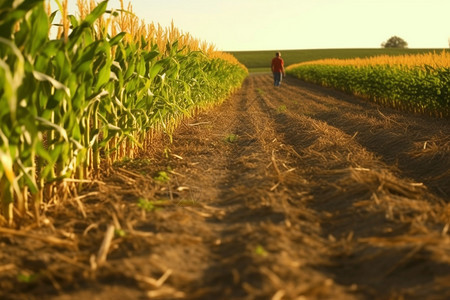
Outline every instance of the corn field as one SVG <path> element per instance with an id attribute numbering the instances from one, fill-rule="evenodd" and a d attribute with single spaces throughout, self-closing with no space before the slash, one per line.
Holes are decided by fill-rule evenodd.
<path id="1" fill-rule="evenodd" d="M 133 157 L 137 149 L 148 147 L 154 131 L 162 131 L 170 135 L 182 118 L 192 115 L 196 110 L 213 105 L 223 100 L 240 86 L 248 71 L 230 55 L 215 51 L 214 47 L 181 32 L 176 27 L 163 28 L 154 24 L 146 25 L 133 14 L 131 5 L 114 10 L 107 9 L 108 0 L 98 4 L 78 0 L 79 16 L 68 15 L 67 1 L 57 2 L 59 9 L 52 13 L 43 0 L 0 1 L 0 224 L 14 225 L 17 218 L 34 217 L 38 222 L 43 203 L 59 201 L 74 194 L 83 182 L 87 182 L 98 174 L 99 170 L 124 157 Z M 56 28 L 56 37 L 51 37 L 51 27 Z M 61 21 L 54 25 L 56 16 L 61 16 Z"/>
<path id="2" fill-rule="evenodd" d="M 442 117 L 450 117 L 450 52 L 443 51 L 439 53 L 433 53 L 414 55 L 392 56 L 382 56 L 344 60 L 340 59 L 328 59 L 301 63 L 289 66 L 286 72 L 301 79 L 370 99 L 377 103 L 399 109 Z"/>

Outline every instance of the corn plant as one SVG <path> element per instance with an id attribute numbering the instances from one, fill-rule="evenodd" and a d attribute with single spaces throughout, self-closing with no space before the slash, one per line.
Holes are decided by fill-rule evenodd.
<path id="1" fill-rule="evenodd" d="M 305 80 L 326 86 L 336 88 L 349 93 L 368 98 L 378 103 L 400 109 L 445 117 L 450 116 L 450 53 L 444 52 L 416 55 L 394 56 L 396 57 L 384 56 L 362 59 L 344 60 L 332 59 L 308 62 L 290 66 L 287 70 L 288 73 Z"/>
<path id="2" fill-rule="evenodd" d="M 130 11 L 122 10 L 107 10 L 108 1 L 86 7 L 83 1 L 78 1 L 81 17 L 77 18 L 67 14 L 67 1 L 58 2 L 59 11 L 48 13 L 42 0 L 2 1 L 0 5 L 0 196 L 1 201 L 0 222 L 12 224 L 15 210 L 19 216 L 25 217 L 30 205 L 37 220 L 42 203 L 67 197 L 84 181 L 97 175 L 101 165 L 111 163 L 124 157 L 133 157 L 137 148 L 149 145 L 149 134 L 157 130 L 164 131 L 170 136 L 181 118 L 188 116 L 201 107 L 208 107 L 223 100 L 235 89 L 239 87 L 247 73 L 246 69 L 226 54 L 222 54 L 193 39 L 181 39 L 182 34 L 174 27 L 163 31 L 152 26 L 144 27 Z M 56 38 L 50 38 L 49 30 L 58 12 L 62 15 Z"/>

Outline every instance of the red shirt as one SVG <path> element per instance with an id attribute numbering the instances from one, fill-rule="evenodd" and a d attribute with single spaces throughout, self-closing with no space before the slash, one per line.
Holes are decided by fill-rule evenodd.
<path id="1" fill-rule="evenodd" d="M 272 59 L 271 67 L 273 72 L 283 72 L 284 62 L 282 58 L 280 57 L 276 57 Z"/>

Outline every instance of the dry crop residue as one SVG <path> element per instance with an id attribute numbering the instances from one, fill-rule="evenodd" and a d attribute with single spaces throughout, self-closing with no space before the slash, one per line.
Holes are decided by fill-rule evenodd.
<path id="1" fill-rule="evenodd" d="M 45 227 L 35 229 L 32 224 L 20 231 L 1 231 L 0 299 L 335 299 L 450 299 L 450 241 L 448 232 L 450 220 L 450 124 L 446 121 L 414 116 L 379 107 L 335 91 L 307 84 L 289 77 L 280 88 L 273 87 L 269 74 L 249 75 L 241 89 L 221 105 L 182 123 L 174 135 L 173 145 L 160 140 L 140 158 L 118 164 L 77 198 L 46 206 Z"/>

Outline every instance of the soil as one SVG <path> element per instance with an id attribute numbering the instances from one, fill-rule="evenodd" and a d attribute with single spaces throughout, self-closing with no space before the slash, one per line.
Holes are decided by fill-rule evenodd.
<path id="1" fill-rule="evenodd" d="M 135 159 L 125 160 L 105 169 L 101 178 L 85 186 L 82 193 L 62 201 L 52 201 L 43 207 L 42 226 L 24 219 L 18 228 L 0 228 L 0 299 L 261 299 L 450 299 L 450 125 L 448 121 L 413 115 L 378 106 L 358 98 L 288 77 L 280 87 L 273 87 L 270 73 L 248 76 L 240 90 L 220 105 L 181 122 L 174 134 L 172 144 L 167 137 L 153 140 L 152 146 Z"/>

